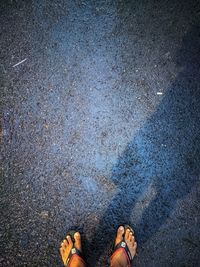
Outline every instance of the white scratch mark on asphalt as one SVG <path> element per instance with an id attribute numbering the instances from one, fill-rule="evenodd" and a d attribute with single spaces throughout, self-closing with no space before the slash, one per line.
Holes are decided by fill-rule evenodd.
<path id="1" fill-rule="evenodd" d="M 15 67 L 21 64 L 27 60 L 27 58 L 23 59 L 23 60 L 19 62 L 12 66 Z"/>
<path id="2" fill-rule="evenodd" d="M 163 92 L 157 92 L 157 95 L 163 95 Z"/>

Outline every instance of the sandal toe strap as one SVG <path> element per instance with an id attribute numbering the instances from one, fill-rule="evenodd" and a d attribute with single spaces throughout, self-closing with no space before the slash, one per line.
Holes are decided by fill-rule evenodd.
<path id="1" fill-rule="evenodd" d="M 130 262 L 131 263 L 133 259 L 129 249 L 126 243 L 127 242 L 122 241 L 120 242 L 115 246 L 114 251 L 114 252 L 120 248 L 123 248 L 125 251 L 127 255 Z"/>
<path id="2" fill-rule="evenodd" d="M 73 255 L 77 255 L 78 256 L 84 261 L 83 255 L 82 252 L 74 247 L 71 249 L 71 250 L 69 255 L 66 261 L 65 266 L 68 266 Z"/>

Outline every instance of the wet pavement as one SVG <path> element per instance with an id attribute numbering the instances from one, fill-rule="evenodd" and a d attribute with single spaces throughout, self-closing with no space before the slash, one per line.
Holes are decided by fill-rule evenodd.
<path id="1" fill-rule="evenodd" d="M 138 244 L 138 255 L 133 266 L 200 266 L 200 227 L 200 69 L 200 3 L 196 1 L 80 1 L 10 1 L 0 2 L 1 48 L 0 77 L 1 132 L 1 156 L 2 168 L 0 182 L 1 213 L 0 256 L 0 266 L 62 266 L 58 251 L 59 245 L 67 230 L 77 228 L 83 235 L 84 253 L 90 266 L 109 266 L 108 259 L 111 252 L 115 230 L 119 224 L 129 223 L 134 227 Z"/>

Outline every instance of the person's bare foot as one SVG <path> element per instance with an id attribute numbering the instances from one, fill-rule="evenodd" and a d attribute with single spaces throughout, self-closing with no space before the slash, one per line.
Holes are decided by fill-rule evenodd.
<path id="1" fill-rule="evenodd" d="M 115 246 L 125 239 L 124 240 L 127 245 L 131 255 L 132 259 L 133 259 L 136 254 L 137 244 L 135 240 L 134 234 L 130 229 L 126 229 L 125 235 L 124 232 L 125 230 L 123 226 L 120 226 L 117 231 L 117 235 L 115 241 Z M 130 262 L 128 259 L 128 255 L 127 257 L 126 253 L 123 248 L 122 249 L 118 249 L 111 257 L 111 267 L 125 267 L 130 266 Z"/>
<path id="2" fill-rule="evenodd" d="M 71 251 L 73 247 L 77 249 L 81 252 L 82 252 L 81 239 L 80 233 L 78 232 L 77 231 L 74 235 L 75 242 L 74 245 L 71 238 L 68 234 L 61 244 L 60 248 L 60 252 L 62 260 L 64 264 L 64 266 L 68 266 L 66 264 L 66 262 Z M 73 255 L 73 259 L 71 259 L 71 265 L 69 266 L 78 267 L 83 267 L 85 266 L 84 262 L 80 257 L 75 254 Z"/>

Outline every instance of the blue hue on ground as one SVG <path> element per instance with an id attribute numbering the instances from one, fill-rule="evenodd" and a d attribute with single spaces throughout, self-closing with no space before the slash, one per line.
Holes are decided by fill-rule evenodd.
<path id="1" fill-rule="evenodd" d="M 1 61 L 0 65 L 1 103 L 1 155 L 2 169 L 0 181 L 1 219 L 0 266 L 62 266 L 58 252 L 59 245 L 67 230 L 76 228 L 82 233 L 84 253 L 90 266 L 109 266 L 108 258 L 111 252 L 116 229 L 120 224 L 129 223 L 134 227 L 138 245 L 138 255 L 133 266 L 200 266 L 199 241 L 200 162 L 200 7 L 199 1 L 111 1 L 37 1 L 1 1 L 1 15 L 0 19 L 1 31 Z M 21 64 L 15 65 L 25 59 Z"/>

